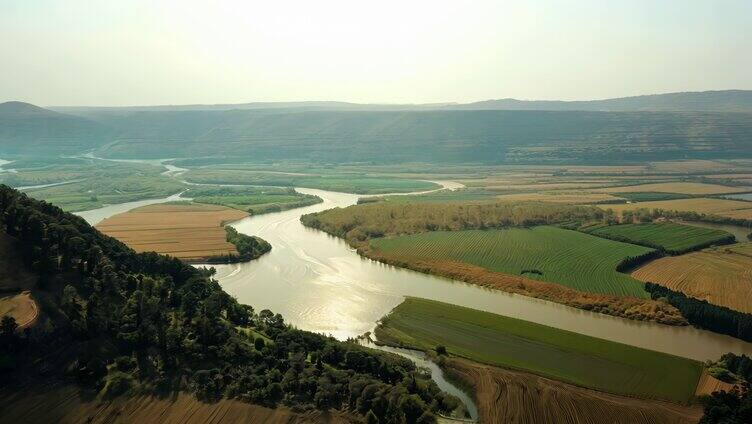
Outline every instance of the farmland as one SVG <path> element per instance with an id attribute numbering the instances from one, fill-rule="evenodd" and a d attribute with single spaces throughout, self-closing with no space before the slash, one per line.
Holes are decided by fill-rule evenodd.
<path id="1" fill-rule="evenodd" d="M 440 188 L 437 184 L 425 181 L 384 177 L 379 177 L 360 174 L 335 173 L 319 174 L 300 174 L 251 170 L 224 169 L 218 168 L 198 168 L 187 171 L 182 177 L 189 182 L 207 184 L 241 184 L 267 186 L 316 188 L 325 190 L 363 194 L 381 194 L 399 192 L 425 191 Z"/>
<path id="2" fill-rule="evenodd" d="M 748 219 L 752 219 L 752 202 L 748 202 L 716 198 L 689 198 L 683 199 L 641 202 L 640 203 L 622 204 L 600 205 L 598 206 L 603 209 L 611 209 L 617 212 L 622 212 L 626 210 L 649 209 L 657 209 L 673 211 L 692 212 L 700 214 L 706 214 L 717 215 L 730 218 Z"/>
<path id="3" fill-rule="evenodd" d="M 626 193 L 631 192 L 647 192 L 676 193 L 690 195 L 699 195 L 726 194 L 750 191 L 750 188 L 740 187 L 733 187 L 716 184 L 710 184 L 691 182 L 669 182 L 665 183 L 644 184 L 631 186 L 624 186 L 598 189 L 594 191 L 611 193 L 616 192 Z"/>
<path id="4" fill-rule="evenodd" d="M 679 254 L 709 246 L 713 244 L 726 244 L 734 241 L 734 236 L 724 231 L 674 223 L 645 223 L 643 224 L 626 224 L 591 227 L 585 230 L 587 233 L 601 237 L 642 245 L 663 250 L 671 254 Z"/>
<path id="5" fill-rule="evenodd" d="M 752 243 L 743 243 L 730 246 L 718 247 L 675 257 L 665 257 L 649 263 L 633 272 L 632 276 L 639 280 L 659 284 L 692 297 L 705 300 L 713 304 L 730 308 L 741 312 L 752 313 L 752 247 Z"/>
<path id="6" fill-rule="evenodd" d="M 550 202 L 574 204 L 584 204 L 608 202 L 612 202 L 620 200 L 619 198 L 606 193 L 598 193 L 578 192 L 564 191 L 562 192 L 549 192 L 531 193 L 507 194 L 498 196 L 499 201 L 518 202 L 527 202 L 531 201 Z"/>
<path id="7" fill-rule="evenodd" d="M 522 370 L 578 385 L 613 393 L 685 402 L 692 398 L 702 370 L 702 364 L 695 361 L 607 341 L 511 318 L 424 299 L 408 298 L 383 319 L 375 334 L 380 342 L 431 351 L 438 345 L 444 345 L 450 354 L 491 365 Z"/>
<path id="8" fill-rule="evenodd" d="M 440 231 L 400 237 L 372 239 L 370 245 L 375 252 L 408 260 L 419 260 L 454 261 L 472 264 L 496 272 L 524 276 L 563 285 L 580 291 L 620 296 L 647 297 L 640 282 L 616 271 L 617 265 L 627 257 L 634 257 L 650 253 L 651 249 L 604 239 L 574 231 L 545 226 L 528 229 L 518 228 L 492 230 Z"/>
<path id="9" fill-rule="evenodd" d="M 652 424 L 656 423 L 677 424 L 697 423 L 701 414 L 701 409 L 697 406 L 686 406 L 665 402 L 614 395 L 596 391 L 553 380 L 533 374 L 485 365 L 458 358 L 442 358 L 441 363 L 444 370 L 455 379 L 472 389 L 479 411 L 480 421 L 486 423 L 504 423 L 511 422 L 523 424 L 551 423 L 584 424 L 608 423 L 613 424 Z"/>
<path id="10" fill-rule="evenodd" d="M 226 241 L 226 232 L 221 226 L 225 223 L 243 218 L 248 215 L 241 211 L 221 206 L 198 204 L 160 204 L 142 207 L 104 220 L 97 225 L 97 229 L 104 233 L 120 240 L 138 252 L 152 251 L 173 256 L 191 262 L 201 262 L 213 257 L 238 253 L 234 245 Z"/>
<path id="11" fill-rule="evenodd" d="M 293 188 L 255 187 L 193 187 L 181 196 L 190 198 L 197 203 L 221 205 L 247 212 L 254 215 L 291 209 L 319 203 L 321 199 L 315 196 L 298 193 Z"/>
<path id="12" fill-rule="evenodd" d="M 161 198 L 175 194 L 186 189 L 183 184 L 163 175 L 164 167 L 147 164 L 113 162 L 93 159 L 71 159 L 54 159 L 23 160 L 15 162 L 13 166 L 18 166 L 17 173 L 0 174 L 0 182 L 14 186 L 29 186 L 65 182 L 71 182 L 67 184 L 48 187 L 32 188 L 25 190 L 27 194 L 35 198 L 53 203 L 67 211 L 82 211 L 101 207 L 106 204 L 114 204 L 152 198 Z"/>
<path id="13" fill-rule="evenodd" d="M 39 307 L 28 291 L 23 292 L 15 295 L 0 296 L 0 317 L 8 315 L 15 319 L 20 329 L 23 329 L 30 326 L 35 322 L 39 315 Z"/>

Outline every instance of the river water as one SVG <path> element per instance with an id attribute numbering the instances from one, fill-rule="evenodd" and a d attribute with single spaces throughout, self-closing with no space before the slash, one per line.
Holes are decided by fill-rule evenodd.
<path id="1" fill-rule="evenodd" d="M 324 202 L 312 206 L 245 218 L 230 224 L 240 232 L 261 237 L 272 244 L 272 251 L 258 259 L 247 263 L 214 266 L 217 270 L 216 277 L 224 289 L 243 303 L 251 305 L 258 311 L 266 309 L 282 314 L 287 321 L 299 328 L 331 335 L 341 340 L 358 336 L 373 330 L 378 320 L 401 302 L 405 296 L 421 297 L 486 311 L 609 340 L 698 360 L 715 359 L 727 352 L 752 354 L 752 344 L 730 337 L 690 327 L 676 327 L 653 323 L 633 321 L 577 309 L 551 302 L 488 289 L 395 267 L 361 257 L 341 239 L 302 225 L 299 216 L 336 207 L 346 207 L 356 203 L 359 195 L 298 187 L 299 192 L 320 196 Z M 95 210 L 77 213 L 93 225 L 108 217 L 140 206 L 182 199 L 176 194 L 169 197 L 108 206 Z M 442 182 L 447 188 L 455 186 Z"/>

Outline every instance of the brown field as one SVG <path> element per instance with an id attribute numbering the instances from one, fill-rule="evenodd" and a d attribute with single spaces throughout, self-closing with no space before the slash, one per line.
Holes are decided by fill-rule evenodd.
<path id="1" fill-rule="evenodd" d="M 650 163 L 650 170 L 656 172 L 692 173 L 693 172 L 718 172 L 731 170 L 739 168 L 739 164 L 724 162 L 720 162 L 708 160 L 685 160 L 683 161 L 676 161 L 654 162 Z"/>
<path id="2" fill-rule="evenodd" d="M 632 276 L 638 280 L 660 284 L 673 290 L 682 292 L 689 296 L 708 301 L 710 303 L 752 314 L 752 253 L 752 243 L 742 243 L 737 245 L 713 248 L 678 256 L 665 257 L 651 262 L 633 272 Z"/>
<path id="3" fill-rule="evenodd" d="M 648 209 L 658 209 L 684 211 L 718 215 L 737 218 L 752 219 L 752 202 L 746 202 L 726 199 L 706 198 L 692 198 L 690 199 L 684 199 L 642 202 L 627 204 L 620 204 L 598 205 L 603 209 L 611 209 L 617 212 L 621 212 L 625 210 L 634 210 L 643 208 Z"/>
<path id="4" fill-rule="evenodd" d="M 485 287 L 559 303 L 573 307 L 634 320 L 658 322 L 669 325 L 687 325 L 686 321 L 678 310 L 665 302 L 633 297 L 620 297 L 579 291 L 557 284 L 530 279 L 525 277 L 494 272 L 467 263 L 454 261 L 413 261 L 407 262 L 401 257 L 391 257 L 383 253 L 378 254 L 366 249 L 359 249 L 360 253 L 372 259 L 397 266 L 479 285 Z"/>
<path id="5" fill-rule="evenodd" d="M 507 191 L 511 190 L 522 191 L 539 191 L 562 190 L 571 190 L 595 188 L 602 187 L 609 183 L 589 182 L 541 182 L 539 183 L 530 183 L 507 185 L 509 184 L 491 184 L 484 187 L 487 191 Z"/>
<path id="6" fill-rule="evenodd" d="M 226 234 L 222 224 L 246 217 L 247 212 L 216 205 L 194 204 L 161 204 L 142 207 L 104 220 L 95 227 L 102 232 L 118 239 L 138 252 L 152 251 L 176 257 L 190 262 L 201 262 L 211 257 L 237 253 L 234 245 L 226 241 Z"/>
<path id="7" fill-rule="evenodd" d="M 708 373 L 707 370 L 703 370 L 703 372 L 698 382 L 697 388 L 695 393 L 697 396 L 708 395 L 716 391 L 731 391 L 735 385 L 730 383 L 727 383 L 717 379 Z"/>
<path id="8" fill-rule="evenodd" d="M 39 315 L 39 309 L 37 304 L 31 296 L 30 292 L 26 291 L 19 294 L 0 297 L 0 317 L 8 315 L 15 319 L 19 329 L 23 329 L 33 325 Z"/>
<path id="9" fill-rule="evenodd" d="M 448 359 L 444 361 L 443 367 L 453 378 L 462 382 L 464 386 L 473 388 L 481 423 L 514 423 L 523 424 L 532 423 L 610 424 L 697 423 L 702 413 L 701 408 L 696 406 L 685 406 L 663 402 L 637 399 L 602 393 L 527 373 L 503 369 L 459 359 Z"/>
<path id="10" fill-rule="evenodd" d="M 223 399 L 213 403 L 206 403 L 199 401 L 192 395 L 183 393 L 162 398 L 142 395 L 105 401 L 96 398 L 84 396 L 73 386 L 42 390 L 3 391 L 0 406 L 0 423 L 89 423 L 93 424 L 128 423 L 188 424 L 249 423 L 287 424 L 320 423 L 349 423 L 355 421 L 341 413 L 315 411 L 304 413 L 295 413 L 284 407 L 272 409 L 250 404 L 237 400 Z"/>
<path id="11" fill-rule="evenodd" d="M 581 204 L 596 203 L 606 201 L 618 200 L 619 198 L 606 193 L 569 192 L 552 192 L 548 193 L 528 193 L 501 195 L 496 197 L 502 201 L 512 201 L 516 202 L 535 201 L 574 204 Z"/>
<path id="12" fill-rule="evenodd" d="M 752 190 L 752 188 L 742 187 L 732 187 L 714 184 L 710 184 L 687 182 L 667 182 L 665 183 L 660 183 L 644 184 L 629 186 L 602 188 L 593 191 L 611 193 L 646 192 L 677 193 L 691 195 L 725 194 L 743 192 Z"/>

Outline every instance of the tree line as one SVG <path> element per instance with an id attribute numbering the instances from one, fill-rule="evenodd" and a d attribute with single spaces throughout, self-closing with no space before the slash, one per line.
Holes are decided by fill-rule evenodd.
<path id="1" fill-rule="evenodd" d="M 0 186 L 0 231 L 12 236 L 26 266 L 40 277 L 32 292 L 41 305 L 41 315 L 35 326 L 18 335 L 9 319 L 0 327 L 0 364 L 12 364 L 1 368 L 4 380 L 21 384 L 42 364 L 49 364 L 54 378 L 63 378 L 110 397 L 136 390 L 158 392 L 191 391 L 204 400 L 228 397 L 268 406 L 284 405 L 300 412 L 310 408 L 342 410 L 381 423 L 431 423 L 439 413 L 448 413 L 459 406 L 459 400 L 444 393 L 409 360 L 288 326 L 280 315 L 267 310 L 257 312 L 228 295 L 211 276 L 212 270 L 196 269 L 176 259 L 152 253 L 139 254 L 113 238 L 102 235 L 82 219 L 5 186 Z"/>
<path id="2" fill-rule="evenodd" d="M 645 289 L 653 299 L 665 299 L 668 303 L 677 308 L 690 324 L 719 333 L 729 335 L 752 343 L 752 314 L 737 311 L 724 307 L 711 304 L 704 300 L 700 300 L 672 290 L 660 285 L 646 282 Z"/>

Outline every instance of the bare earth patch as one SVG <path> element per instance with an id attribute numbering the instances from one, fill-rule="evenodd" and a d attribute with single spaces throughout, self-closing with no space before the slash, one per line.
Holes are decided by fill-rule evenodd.
<path id="1" fill-rule="evenodd" d="M 138 252 L 152 251 L 176 257 L 189 262 L 200 262 L 212 257 L 238 253 L 234 245 L 226 241 L 226 233 L 222 225 L 249 216 L 246 212 L 222 206 L 201 204 L 159 204 L 139 208 L 105 219 L 96 226 L 98 230 L 123 242 Z"/>
<path id="2" fill-rule="evenodd" d="M 443 367 L 451 377 L 462 382 L 464 386 L 473 388 L 481 422 L 490 423 L 514 423 L 525 424 L 544 423 L 599 424 L 603 423 L 618 424 L 641 424 L 664 423 L 673 424 L 696 423 L 702 414 L 701 408 L 694 406 L 686 406 L 665 402 L 632 398 L 608 394 L 564 383 L 527 373 L 488 366 L 461 359 L 444 359 Z"/>

